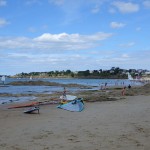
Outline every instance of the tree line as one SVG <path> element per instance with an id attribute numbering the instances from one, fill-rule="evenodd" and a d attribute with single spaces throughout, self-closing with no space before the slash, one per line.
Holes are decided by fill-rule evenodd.
<path id="1" fill-rule="evenodd" d="M 104 70 L 100 69 L 98 70 L 94 70 L 90 71 L 92 70 L 78 71 L 74 72 L 70 70 L 64 70 L 60 71 L 56 70 L 57 71 L 40 72 L 35 72 L 25 73 L 23 72 L 16 75 L 14 76 L 16 77 L 23 78 L 28 77 L 32 77 L 30 76 L 37 78 L 104 78 L 102 79 L 106 78 L 117 79 L 121 78 L 122 79 L 126 79 L 127 77 L 127 72 L 131 73 L 131 74 L 133 77 L 137 75 L 137 73 L 139 74 L 138 70 L 133 69 L 125 70 L 127 69 L 122 69 L 118 67 L 112 67 L 112 68 L 108 70 Z"/>

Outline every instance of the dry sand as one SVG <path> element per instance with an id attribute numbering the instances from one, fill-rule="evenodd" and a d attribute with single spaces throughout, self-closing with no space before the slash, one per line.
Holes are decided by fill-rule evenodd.
<path id="1" fill-rule="evenodd" d="M 93 103 L 89 102 L 85 102 L 85 107 L 84 111 L 80 112 L 71 112 L 56 108 L 57 105 L 46 105 L 40 107 L 40 114 L 24 114 L 23 112 L 24 108 L 14 109 L 7 109 L 6 106 L 0 107 L 0 150 L 150 150 L 150 96 L 138 95 L 140 96 L 125 96 L 125 98 L 117 101 L 113 101 L 97 102 Z"/>

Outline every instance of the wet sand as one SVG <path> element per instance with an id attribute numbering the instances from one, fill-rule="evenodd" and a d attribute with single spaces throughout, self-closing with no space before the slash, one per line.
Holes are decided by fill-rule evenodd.
<path id="1" fill-rule="evenodd" d="M 0 108 L 0 150 L 60 150 L 58 149 L 65 150 L 133 150 L 149 150 L 150 148 L 150 103 L 150 86 L 148 84 L 144 87 L 131 88 L 129 92 L 128 88 L 125 96 L 121 96 L 121 89 L 108 89 L 104 91 L 98 90 L 90 93 L 84 92 L 77 93 L 78 96 L 83 96 L 85 100 L 85 109 L 81 112 L 71 112 L 56 108 L 57 104 L 40 106 L 40 114 L 23 114 L 24 108 L 14 109 L 7 109 L 8 105 L 1 105 Z M 48 99 L 45 95 L 44 99 Z M 42 100 L 39 95 L 39 100 Z M 103 100 L 99 100 L 102 98 L 103 96 Z"/>

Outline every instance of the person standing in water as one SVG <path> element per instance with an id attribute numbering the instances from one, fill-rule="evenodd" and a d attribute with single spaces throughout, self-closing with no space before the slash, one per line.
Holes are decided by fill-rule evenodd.
<path id="1" fill-rule="evenodd" d="M 107 82 L 105 82 L 105 87 L 104 87 L 106 90 L 107 86 Z"/>

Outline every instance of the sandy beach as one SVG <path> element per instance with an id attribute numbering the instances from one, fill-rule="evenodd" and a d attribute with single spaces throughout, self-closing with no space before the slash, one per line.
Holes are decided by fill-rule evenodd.
<path id="1" fill-rule="evenodd" d="M 116 100 L 100 101 L 95 102 L 85 101 L 85 109 L 81 112 L 71 112 L 64 110 L 56 108 L 57 104 L 40 106 L 40 114 L 23 114 L 24 108 L 14 109 L 7 109 L 8 105 L 3 106 L 2 104 L 0 107 L 0 150 L 68 150 L 134 150 L 149 150 L 150 148 L 150 104 L 150 96 L 147 90 L 148 88 L 144 89 L 144 88 L 135 88 L 132 92 L 128 91 L 124 97 L 119 96 L 119 99 Z M 115 96 L 117 92 L 105 91 L 103 95 L 109 95 L 111 97 Z M 94 91 L 96 92 L 95 97 L 99 97 L 98 94 L 102 95 L 99 91 Z M 137 91 L 137 89 L 141 91 L 143 90 L 143 94 Z M 78 95 L 84 95 L 87 93 L 81 94 Z M 90 97 L 86 98 L 90 100 Z"/>

